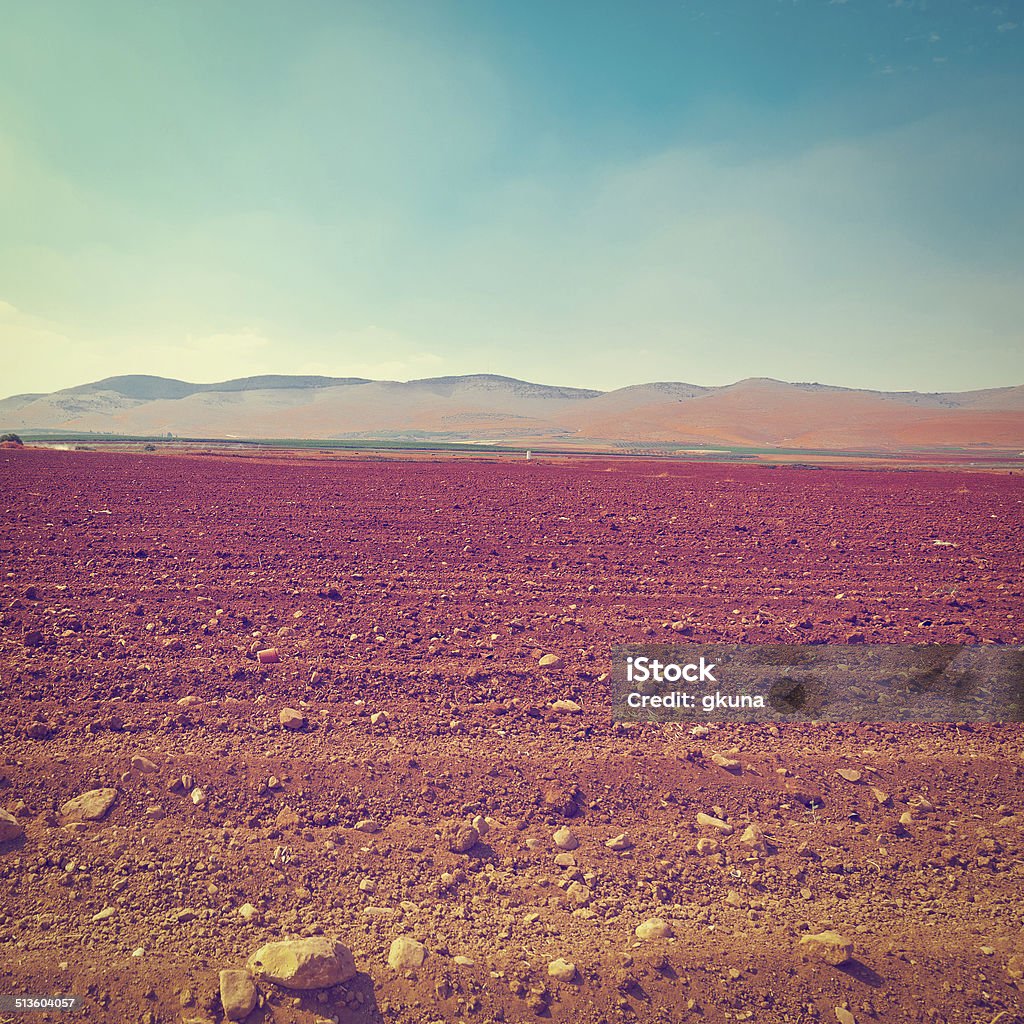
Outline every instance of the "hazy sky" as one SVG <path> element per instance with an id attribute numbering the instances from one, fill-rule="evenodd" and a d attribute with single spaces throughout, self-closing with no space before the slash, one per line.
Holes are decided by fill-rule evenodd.
<path id="1" fill-rule="evenodd" d="M 602 389 L 658 379 L 720 385 L 751 375 L 890 389 L 948 390 L 1024 383 L 1024 0 L 980 4 L 964 0 L 410 0 L 235 1 L 39 0 L 4 5 L 0 46 L 0 394 L 47 391 L 119 373 L 150 373 L 202 382 L 267 372 L 409 378 L 481 371 Z"/>

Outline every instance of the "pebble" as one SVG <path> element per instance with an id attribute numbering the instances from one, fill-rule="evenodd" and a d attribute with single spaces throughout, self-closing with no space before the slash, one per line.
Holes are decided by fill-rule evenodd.
<path id="1" fill-rule="evenodd" d="M 767 847 L 767 842 L 764 833 L 758 825 L 751 823 L 746 828 L 740 837 L 740 841 L 759 852 L 764 852 Z"/>
<path id="2" fill-rule="evenodd" d="M 371 713 L 370 720 L 372 726 L 385 725 L 390 721 L 390 715 L 384 710 Z"/>
<path id="3" fill-rule="evenodd" d="M 255 976 L 289 989 L 302 990 L 325 988 L 351 980 L 358 973 L 350 949 L 337 940 L 322 935 L 308 938 L 268 942 L 250 956 L 247 966 Z"/>
<path id="4" fill-rule="evenodd" d="M 117 790 L 113 788 L 102 788 L 89 791 L 67 801 L 61 807 L 61 814 L 66 818 L 79 821 L 97 821 L 102 819 L 114 804 L 118 794 Z"/>
<path id="5" fill-rule="evenodd" d="M 854 1015 L 846 1008 L 841 1006 L 835 1006 L 835 1015 L 839 1024 L 857 1024 Z"/>
<path id="6" fill-rule="evenodd" d="M 131 758 L 131 765 L 133 769 L 146 774 L 150 774 L 158 771 L 158 765 L 149 758 L 142 755 L 137 755 Z"/>
<path id="7" fill-rule="evenodd" d="M 696 738 L 704 738 L 710 735 L 710 730 L 707 726 L 701 725 L 696 725 L 690 731 L 690 735 Z"/>
<path id="8" fill-rule="evenodd" d="M 281 725 L 286 729 L 294 731 L 302 730 L 307 725 L 307 717 L 300 711 L 290 707 L 284 707 L 279 714 L 279 720 Z"/>
<path id="9" fill-rule="evenodd" d="M 592 890 L 586 885 L 578 881 L 573 881 L 566 890 L 566 897 L 573 903 L 580 907 L 585 906 L 590 903 L 593 897 Z"/>
<path id="10" fill-rule="evenodd" d="M 462 955 L 458 955 L 453 958 L 454 963 L 460 966 L 472 966 L 476 963 L 472 958 Z"/>
<path id="11" fill-rule="evenodd" d="M 733 826 L 729 824 L 720 818 L 707 814 L 703 812 L 699 812 L 696 819 L 698 824 L 712 827 L 722 834 L 727 836 L 733 834 L 734 830 Z"/>
<path id="12" fill-rule="evenodd" d="M 836 773 L 838 775 L 845 780 L 852 783 L 856 783 L 860 781 L 862 777 L 862 773 L 854 769 L 838 769 Z"/>
<path id="13" fill-rule="evenodd" d="M 575 978 L 577 973 L 577 969 L 575 964 L 567 961 L 564 958 L 560 957 L 548 963 L 548 976 L 558 981 L 566 983 L 572 982 Z"/>
<path id="14" fill-rule="evenodd" d="M 549 653 L 544 655 L 540 658 L 538 663 L 541 668 L 559 669 L 564 667 L 564 661 L 557 655 Z"/>
<path id="15" fill-rule="evenodd" d="M 839 965 L 848 961 L 853 957 L 854 947 L 853 942 L 835 930 L 827 930 L 819 933 L 803 936 L 800 940 L 799 946 L 806 947 L 805 953 L 818 960 L 833 965 Z"/>
<path id="16" fill-rule="evenodd" d="M 721 851 L 721 844 L 715 839 L 704 837 L 697 841 L 696 847 L 698 855 L 703 856 L 709 856 L 717 854 Z"/>
<path id="17" fill-rule="evenodd" d="M 357 822 L 355 826 L 355 830 L 368 834 L 374 834 L 380 831 L 381 825 L 373 819 L 367 818 Z"/>
<path id="18" fill-rule="evenodd" d="M 25 829 L 13 816 L 5 810 L 0 809 L 0 842 L 5 842 L 20 838 L 25 834 Z"/>
<path id="19" fill-rule="evenodd" d="M 552 710 L 559 713 L 568 714 L 577 714 L 582 713 L 583 707 L 573 700 L 563 699 L 555 701 L 552 705 Z"/>
<path id="20" fill-rule="evenodd" d="M 196 787 L 190 792 L 190 797 L 194 805 L 198 806 L 204 803 L 206 799 L 206 795 L 203 789 Z"/>
<path id="21" fill-rule="evenodd" d="M 268 648 L 257 652 L 256 656 L 258 663 L 262 665 L 271 664 L 276 664 L 281 660 L 277 648 Z"/>
<path id="22" fill-rule="evenodd" d="M 624 832 L 607 840 L 604 845 L 611 850 L 618 852 L 623 852 L 632 849 L 634 844 Z"/>
<path id="23" fill-rule="evenodd" d="M 725 756 L 717 753 L 713 753 L 710 758 L 714 764 L 727 771 L 737 774 L 741 771 L 741 763 L 737 760 Z"/>
<path id="24" fill-rule="evenodd" d="M 567 851 L 571 851 L 579 848 L 579 841 L 568 826 L 564 826 L 554 833 L 553 838 L 554 843 L 560 850 Z"/>
<path id="25" fill-rule="evenodd" d="M 427 954 L 427 950 L 423 943 L 408 936 L 400 936 L 391 943 L 388 956 L 388 964 L 394 971 L 413 970 L 422 966 Z"/>
<path id="26" fill-rule="evenodd" d="M 871 787 L 871 792 L 873 797 L 880 806 L 884 806 L 890 803 L 891 798 L 889 793 L 878 787 Z"/>
<path id="27" fill-rule="evenodd" d="M 247 970 L 233 969 L 222 969 L 219 973 L 219 981 L 220 997 L 226 1018 L 232 1021 L 243 1021 L 255 1008 L 257 1000 L 257 991 L 252 977 Z"/>
<path id="28" fill-rule="evenodd" d="M 92 916 L 91 921 L 94 923 L 100 923 L 115 917 L 117 912 L 115 908 L 108 906 Z"/>
<path id="29" fill-rule="evenodd" d="M 238 913 L 241 918 L 248 922 L 252 920 L 258 915 L 258 911 L 256 907 L 247 901 L 242 906 L 238 908 Z"/>
<path id="30" fill-rule="evenodd" d="M 670 924 L 664 920 L 659 918 L 652 918 L 643 922 L 634 930 L 637 937 L 643 940 L 653 940 L 673 937 L 674 932 Z"/>
<path id="31" fill-rule="evenodd" d="M 576 867 L 576 858 L 570 853 L 564 852 L 557 854 L 554 858 L 554 864 L 559 867 L 566 868 Z"/>

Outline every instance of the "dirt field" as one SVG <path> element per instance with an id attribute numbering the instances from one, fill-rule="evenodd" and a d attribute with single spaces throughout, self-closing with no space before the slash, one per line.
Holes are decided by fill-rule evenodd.
<path id="1" fill-rule="evenodd" d="M 272 940 L 326 935 L 350 948 L 359 974 L 347 983 L 299 991 L 262 980 L 249 1022 L 632 1021 L 1020 1023 L 1024 966 L 1024 742 L 1020 725 L 944 725 L 612 726 L 605 682 L 612 644 L 657 641 L 1024 643 L 1024 488 L 1020 476 L 611 461 L 321 460 L 117 454 L 0 450 L 0 805 L 7 842 L 0 843 L 0 994 L 79 994 L 79 1014 L 17 1013 L 0 1021 L 208 1022 L 225 1020 L 217 976 Z M 108 790 L 92 809 L 66 802 L 91 790 Z M 260 665 L 256 653 L 274 648 L 280 660 Z M 832 946 L 802 938 L 837 931 Z M 726 825 L 697 824 L 701 811 Z"/>

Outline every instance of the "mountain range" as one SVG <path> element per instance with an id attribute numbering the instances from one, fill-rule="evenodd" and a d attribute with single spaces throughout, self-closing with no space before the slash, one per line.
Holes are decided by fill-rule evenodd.
<path id="1" fill-rule="evenodd" d="M 886 392 L 754 378 L 715 388 L 676 382 L 649 383 L 605 391 L 538 384 L 487 374 L 431 378 L 405 382 L 314 376 L 257 376 L 207 384 L 143 375 L 116 376 L 47 394 L 22 394 L 0 400 L 0 431 L 97 433 L 208 438 L 366 439 L 506 442 L 517 445 L 710 445 L 831 449 L 901 450 L 950 446 L 1024 448 L 1024 386 L 944 393 Z"/>

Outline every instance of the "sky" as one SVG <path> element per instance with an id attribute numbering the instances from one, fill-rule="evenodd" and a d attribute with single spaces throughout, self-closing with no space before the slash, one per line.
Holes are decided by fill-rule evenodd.
<path id="1" fill-rule="evenodd" d="M 1024 0 L 631 0 L 294 0 L 179 0 L 44 0 L 4 5 L 0 62 L 0 395 L 50 391 L 118 374 L 147 373 L 205 383 L 268 372 L 398 379 L 478 372 L 602 390 L 663 379 L 715 386 L 760 376 L 886 390 L 946 391 L 1024 383 Z"/>

